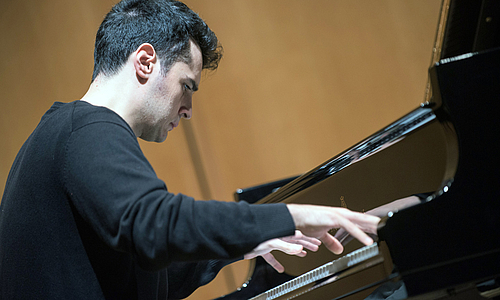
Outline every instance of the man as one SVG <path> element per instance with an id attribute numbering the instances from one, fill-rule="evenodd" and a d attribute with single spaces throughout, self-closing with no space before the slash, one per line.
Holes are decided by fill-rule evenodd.
<path id="1" fill-rule="evenodd" d="M 172 195 L 157 176 L 140 149 L 137 137 L 150 141 L 162 142 L 179 123 L 181 118 L 190 119 L 193 93 L 198 89 L 202 69 L 216 69 L 221 56 L 221 49 L 215 35 L 199 17 L 182 3 L 163 0 L 124 0 L 113 7 L 99 28 L 96 38 L 94 72 L 90 88 L 81 100 L 69 103 L 56 103 L 48 110 L 21 149 L 11 169 L 1 204 L 0 217 L 0 294 L 2 299 L 174 299 L 186 297 L 199 286 L 208 283 L 224 265 L 236 260 L 261 255 L 277 270 L 282 271 L 282 267 L 269 252 L 276 249 L 298 256 L 305 255 L 305 249 L 315 251 L 321 241 L 334 253 L 342 252 L 342 245 L 327 232 L 332 228 L 342 228 L 367 245 L 373 242 L 364 232 L 375 233 L 379 218 L 339 208 L 283 204 L 253 205 L 212 201 L 197 201 L 182 194 Z"/>

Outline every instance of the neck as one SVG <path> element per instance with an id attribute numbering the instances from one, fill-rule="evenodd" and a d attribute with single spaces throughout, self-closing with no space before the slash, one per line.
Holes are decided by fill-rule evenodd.
<path id="1" fill-rule="evenodd" d="M 137 105 L 136 88 L 134 84 L 118 74 L 110 77 L 99 75 L 94 79 L 85 95 L 80 99 L 82 100 L 96 106 L 105 107 L 113 111 L 123 118 L 127 122 L 134 132 L 136 136 L 140 136 L 139 130 L 136 125 L 134 118 Z"/>

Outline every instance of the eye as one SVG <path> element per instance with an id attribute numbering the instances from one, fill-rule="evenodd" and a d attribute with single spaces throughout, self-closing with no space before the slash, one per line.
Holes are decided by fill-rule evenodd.
<path id="1" fill-rule="evenodd" d="M 184 90 L 192 91 L 192 89 L 188 84 L 184 84 Z"/>

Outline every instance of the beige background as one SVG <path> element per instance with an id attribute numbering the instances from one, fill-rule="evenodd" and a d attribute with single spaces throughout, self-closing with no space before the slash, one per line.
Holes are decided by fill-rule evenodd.
<path id="1" fill-rule="evenodd" d="M 363 139 L 418 106 L 423 99 L 440 6 L 440 0 L 344 0 L 305 1 L 301 0 L 187 0 L 187 4 L 204 18 L 219 37 L 225 49 L 225 55 L 218 71 L 206 75 L 194 100 L 193 120 L 181 123 L 164 144 L 140 143 L 159 175 L 173 192 L 181 192 L 202 199 L 232 200 L 232 194 L 236 189 L 291 176 L 307 171 Z M 88 87 L 92 73 L 94 35 L 103 17 L 116 0 L 1 0 L 0 5 L 0 126 L 0 192 L 2 192 L 11 165 L 17 152 L 44 113 L 54 101 L 70 102 L 82 96 Z M 208 299 L 235 289 L 245 277 L 246 263 L 225 269 L 215 282 L 195 293 L 190 299 Z"/>

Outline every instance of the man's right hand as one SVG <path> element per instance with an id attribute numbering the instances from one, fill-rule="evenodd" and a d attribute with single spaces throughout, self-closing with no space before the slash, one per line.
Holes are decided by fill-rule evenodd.
<path id="1" fill-rule="evenodd" d="M 377 230 L 377 226 L 380 218 L 375 216 L 351 211 L 345 208 L 297 204 L 286 204 L 289 210 L 295 223 L 296 229 L 301 231 L 306 236 L 316 238 L 322 241 L 329 250 L 336 254 L 343 253 L 343 246 L 339 241 L 329 233 L 329 230 L 336 228 L 342 228 L 365 245 L 369 245 L 373 243 L 373 239 L 365 233 L 376 234 Z"/>

